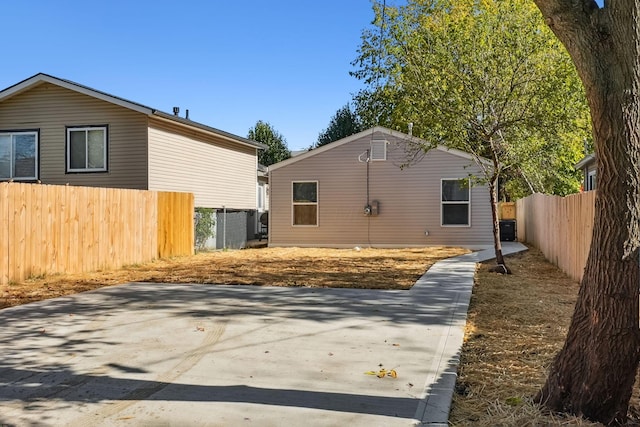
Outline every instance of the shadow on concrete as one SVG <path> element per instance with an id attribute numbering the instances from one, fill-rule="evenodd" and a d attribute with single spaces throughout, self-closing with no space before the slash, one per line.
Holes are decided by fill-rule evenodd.
<path id="1" fill-rule="evenodd" d="M 150 400 L 169 401 L 245 403 L 309 408 L 333 411 L 378 415 L 411 419 L 416 413 L 416 400 L 412 398 L 403 398 L 355 394 L 253 387 L 245 385 L 213 386 L 160 382 L 78 374 L 68 371 L 36 371 L 22 370 L 4 367 L 4 375 L 20 379 L 12 383 L 10 387 L 0 387 L 0 402 L 14 400 L 19 397 L 25 403 L 25 410 L 35 410 L 40 403 L 52 399 L 63 399 L 68 402 L 95 403 L 106 401 Z M 57 383 L 54 378 L 65 378 L 63 382 Z M 65 389 L 67 394 L 60 395 Z"/>
<path id="2" fill-rule="evenodd" d="M 25 412 L 39 412 L 53 416 L 47 402 L 65 402 L 71 405 L 109 401 L 229 402 L 320 409 L 337 412 L 377 415 L 446 423 L 458 364 L 464 324 L 475 271 L 475 259 L 467 257 L 442 264 L 423 276 L 410 291 L 376 291 L 368 290 L 174 284 L 133 283 L 51 300 L 0 310 L 0 324 L 9 326 L 0 329 L 0 345 L 3 355 L 0 365 L 0 403 L 5 402 Z M 131 366 L 126 354 L 110 358 L 137 338 L 134 333 L 144 324 L 171 321 L 196 324 L 201 318 L 221 327 L 219 334 L 203 344 L 193 340 L 184 346 L 191 349 L 192 364 L 163 365 L 166 373 L 181 365 L 187 371 L 204 356 L 221 352 L 217 357 L 226 357 L 225 351 L 244 350 L 281 340 L 311 337 L 321 343 L 333 334 L 349 335 L 354 331 L 375 335 L 376 330 L 383 326 L 393 334 L 421 333 L 436 328 L 441 335 L 434 338 L 420 337 L 413 348 L 402 348 L 410 355 L 436 354 L 428 371 L 434 375 L 424 388 L 423 397 L 396 392 L 390 396 L 378 396 L 365 393 L 331 392 L 294 389 L 290 386 L 267 388 L 240 384 L 208 385 L 180 383 L 180 377 L 148 377 L 146 366 Z M 323 326 L 309 331 L 303 327 L 275 337 L 261 336 L 261 330 L 269 325 L 285 323 L 290 318 Z M 257 342 L 245 341 L 235 346 L 238 336 L 225 332 L 224 325 L 239 323 L 248 318 L 259 320 L 236 332 L 258 336 Z M 108 332 L 116 328 L 131 332 L 131 336 L 118 336 Z M 11 421 L 0 416 L 0 424 L 10 425 Z M 163 329 L 152 330 L 161 340 Z M 363 345 L 350 341 L 348 345 Z"/>

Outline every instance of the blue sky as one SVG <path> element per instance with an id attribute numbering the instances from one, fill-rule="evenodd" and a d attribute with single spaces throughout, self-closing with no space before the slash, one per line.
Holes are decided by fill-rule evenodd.
<path id="1" fill-rule="evenodd" d="M 167 112 L 179 105 L 182 114 L 189 108 L 191 119 L 242 136 L 259 120 L 267 121 L 284 136 L 291 150 L 306 148 L 314 142 L 338 109 L 347 103 L 363 85 L 349 74 L 359 46 L 362 30 L 369 27 L 374 15 L 370 0 L 331 0 L 313 1 L 291 0 L 246 0 L 242 1 L 202 0 L 125 0 L 94 1 L 90 0 L 2 0 L 5 67 L 0 75 L 0 90 L 41 72 L 66 79 Z M 387 0 L 388 5 L 403 3 L 399 0 Z"/>
<path id="2" fill-rule="evenodd" d="M 356 56 L 362 30 L 368 27 L 374 16 L 370 0 L 325 0 L 321 1 L 265 0 L 226 1 L 216 0 L 174 1 L 120 0 L 98 1 L 84 0 L 22 0 L 2 2 L 5 67 L 0 75 L 0 90 L 40 72 L 66 79 L 167 112 L 175 106 L 190 110 L 190 119 L 242 136 L 259 120 L 268 121 L 285 137 L 290 149 L 306 148 L 314 142 L 338 109 L 347 103 L 362 84 L 348 74 Z"/>

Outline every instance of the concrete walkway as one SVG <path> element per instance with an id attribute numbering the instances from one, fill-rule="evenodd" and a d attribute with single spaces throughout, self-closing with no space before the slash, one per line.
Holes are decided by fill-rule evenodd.
<path id="1" fill-rule="evenodd" d="M 434 265 L 410 291 L 389 291 L 136 283 L 0 310 L 0 425 L 25 426 L 142 426 L 300 426 L 382 426 L 447 425 L 447 421 L 476 262 L 492 258 L 492 251 L 483 251 L 442 261 Z M 365 371 L 396 370 L 397 378 L 366 375 Z M 518 243 L 508 243 L 503 247 L 505 254 L 527 249 Z"/>

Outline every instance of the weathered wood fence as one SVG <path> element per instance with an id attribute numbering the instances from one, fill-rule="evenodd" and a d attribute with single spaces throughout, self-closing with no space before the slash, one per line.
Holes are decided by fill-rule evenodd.
<path id="1" fill-rule="evenodd" d="M 31 277 L 64 272 L 76 273 L 116 268 L 129 264 L 146 262 L 157 258 L 192 254 L 194 245 L 193 215 L 194 201 L 192 193 L 170 193 L 136 190 L 13 183 L 0 183 L 0 285 L 15 281 L 21 281 Z"/>
<path id="2" fill-rule="evenodd" d="M 581 281 L 588 254 L 592 236 L 596 190 L 587 192 L 563 197 L 539 194 L 534 194 L 523 199 L 517 201 L 517 230 L 518 240 L 529 243 L 540 249 L 547 259 L 576 281 Z"/>

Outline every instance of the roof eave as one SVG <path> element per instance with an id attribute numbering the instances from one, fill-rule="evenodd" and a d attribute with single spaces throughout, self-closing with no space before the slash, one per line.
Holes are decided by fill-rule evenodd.
<path id="1" fill-rule="evenodd" d="M 43 73 L 39 73 L 8 88 L 0 91 L 0 101 L 4 100 L 30 89 L 43 83 L 49 83 L 89 96 L 117 105 L 139 112 L 149 115 L 154 111 L 152 108 L 111 95 L 73 82 L 48 75 Z"/>
<path id="2" fill-rule="evenodd" d="M 586 156 L 576 164 L 575 163 L 574 169 L 576 170 L 580 170 L 582 169 L 593 161 L 595 160 L 595 153 L 594 155 L 593 153 Z"/>
<path id="3" fill-rule="evenodd" d="M 267 145 L 232 134 L 191 120 L 170 114 L 154 109 L 151 115 L 162 120 L 168 121 L 185 127 L 191 127 L 222 138 L 228 141 L 258 149 L 264 150 L 269 149 Z"/>
<path id="4" fill-rule="evenodd" d="M 0 102 L 30 89 L 44 83 L 49 83 L 98 99 L 147 115 L 167 120 L 188 127 L 194 128 L 217 136 L 231 142 L 263 150 L 268 148 L 266 145 L 199 123 L 160 111 L 144 105 L 140 104 L 90 88 L 68 80 L 62 79 L 43 73 L 39 73 L 1 91 L 0 92 Z"/>

